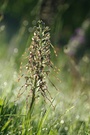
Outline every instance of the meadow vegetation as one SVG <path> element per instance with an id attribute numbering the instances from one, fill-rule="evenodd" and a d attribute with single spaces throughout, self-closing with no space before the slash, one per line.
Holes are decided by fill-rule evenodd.
<path id="1" fill-rule="evenodd" d="M 69 10 L 72 11 L 69 7 L 71 3 L 70 2 L 62 4 L 59 3 L 52 21 L 52 14 L 49 14 L 51 18 L 49 23 L 46 18 L 46 24 L 42 20 L 36 21 L 39 19 L 40 9 L 43 11 L 45 7 L 41 3 L 41 0 L 35 1 L 30 1 L 31 3 L 27 0 L 27 2 L 24 0 L 21 4 L 16 1 L 16 5 L 20 4 L 20 8 L 16 11 L 16 7 L 12 2 L 6 1 L 0 3 L 1 8 L 1 12 L 11 14 L 9 7 L 13 7 L 12 13 L 15 18 L 20 17 L 21 24 L 16 28 L 19 30 L 14 33 L 10 31 L 13 35 L 12 34 L 9 38 L 9 34 L 6 25 L 2 22 L 4 15 L 0 14 L 0 72 L 0 135 L 90 135 L 90 104 L 89 106 L 90 98 L 90 60 L 89 47 L 86 45 L 83 50 L 82 51 L 82 55 L 80 52 L 81 44 L 84 45 L 89 44 L 90 22 L 89 20 L 84 18 L 84 17 L 88 11 L 86 12 L 79 22 L 74 22 L 74 27 L 77 28 L 77 25 L 81 27 L 77 30 L 79 30 L 71 39 L 70 36 L 73 31 L 71 27 L 70 31 L 64 29 L 65 24 L 66 16 L 68 16 Z M 59 43 L 59 32 L 62 31 L 62 34 L 60 43 L 64 42 L 65 46 L 64 47 L 64 43 L 61 47 Z M 28 16 L 24 16 L 32 21 L 25 19 L 21 21 L 24 15 L 25 8 L 26 10 L 25 14 Z M 45 13 L 41 12 L 42 19 L 45 20 Z M 79 46 L 79 55 L 76 54 Z M 29 10 L 32 11 L 31 15 L 28 14 Z M 30 10 L 28 7 L 29 4 L 33 6 L 30 6 Z M 73 3 L 73 12 L 75 11 Z M 65 31 L 66 37 L 63 36 Z M 58 26 L 56 22 L 60 22 Z M 58 16 L 60 15 L 60 21 Z M 49 3 L 46 5 L 50 6 Z M 57 4 L 59 1 L 57 0 Z M 41 4 L 43 8 L 41 8 Z M 77 13 L 75 12 L 75 16 Z M 67 20 L 67 24 L 69 23 Z M 36 9 L 36 11 L 33 10 Z M 61 18 L 64 17 L 64 19 Z M 67 47 L 66 45 L 67 41 Z"/>

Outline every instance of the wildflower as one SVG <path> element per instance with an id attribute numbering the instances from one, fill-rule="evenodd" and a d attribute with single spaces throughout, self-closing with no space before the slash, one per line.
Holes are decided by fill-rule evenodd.
<path id="1" fill-rule="evenodd" d="M 31 110 L 34 103 L 35 102 L 36 94 L 37 93 L 42 95 L 44 99 L 47 98 L 48 100 L 47 93 L 50 95 L 49 91 L 48 90 L 46 79 L 46 76 L 49 74 L 50 70 L 51 66 L 52 68 L 52 63 L 50 59 L 50 46 L 52 46 L 51 43 L 50 39 L 50 35 L 49 31 L 50 31 L 49 27 L 45 26 L 45 25 L 42 21 L 38 21 L 37 26 L 38 27 L 34 27 L 34 33 L 32 39 L 32 41 L 28 50 L 29 50 L 28 56 L 27 58 L 27 62 L 25 66 L 26 71 L 27 71 L 24 76 L 21 77 L 24 77 L 25 81 L 25 85 L 24 87 L 29 89 L 29 93 L 27 97 L 29 97 L 31 91 L 32 95 L 30 105 L 30 110 Z"/>

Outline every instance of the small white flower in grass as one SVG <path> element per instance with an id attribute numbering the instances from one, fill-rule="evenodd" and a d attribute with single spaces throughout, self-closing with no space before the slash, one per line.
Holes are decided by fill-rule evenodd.
<path id="1" fill-rule="evenodd" d="M 7 86 L 7 82 L 4 82 L 4 86 Z"/>
<path id="2" fill-rule="evenodd" d="M 61 120 L 60 123 L 63 124 L 64 124 L 64 120 Z"/>
<path id="3" fill-rule="evenodd" d="M 21 131 L 17 132 L 20 134 L 21 134 Z"/>
<path id="4" fill-rule="evenodd" d="M 76 119 L 79 119 L 81 117 L 78 115 L 77 114 Z"/>
<path id="5" fill-rule="evenodd" d="M 48 129 L 46 128 L 41 129 L 44 131 Z"/>
<path id="6" fill-rule="evenodd" d="M 65 127 L 66 132 L 68 129 L 68 127 Z"/>

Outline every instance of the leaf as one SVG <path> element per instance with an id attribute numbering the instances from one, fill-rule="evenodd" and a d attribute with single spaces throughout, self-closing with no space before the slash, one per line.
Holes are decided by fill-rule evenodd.
<path id="1" fill-rule="evenodd" d="M 0 98 L 0 106 L 4 105 L 3 104 L 3 99 Z"/>
<path id="2" fill-rule="evenodd" d="M 10 123 L 12 119 L 9 119 L 2 128 L 1 131 L 3 131 L 7 128 Z"/>
<path id="3" fill-rule="evenodd" d="M 47 118 L 48 115 L 50 111 L 50 109 L 48 109 L 48 111 L 43 115 L 45 116 L 42 116 L 39 122 L 37 134 L 38 135 L 42 134 L 41 133 L 41 129 L 44 123 Z"/>

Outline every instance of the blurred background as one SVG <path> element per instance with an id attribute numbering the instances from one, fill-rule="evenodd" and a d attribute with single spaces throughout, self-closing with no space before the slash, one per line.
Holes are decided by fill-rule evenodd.
<path id="1" fill-rule="evenodd" d="M 32 34 L 33 28 L 36 24 L 39 19 L 41 19 L 50 27 L 51 41 L 57 52 L 57 58 L 52 51 L 52 60 L 55 65 L 60 69 L 60 73 L 56 76 L 61 80 L 61 84 L 52 74 L 51 77 L 53 82 L 60 90 L 60 94 L 57 99 L 58 104 L 57 109 L 63 112 L 63 110 L 67 108 L 67 106 L 72 105 L 77 105 L 76 114 L 76 118 L 82 117 L 87 118 L 86 116 L 90 115 L 89 111 L 90 107 L 89 105 L 90 97 L 90 0 L 34 0 L 0 0 L 0 93 L 2 97 L 6 97 L 9 92 L 9 96 L 14 95 L 18 88 L 17 87 L 16 81 L 20 64 L 22 58 L 21 57 L 26 48 L 30 45 Z M 50 86 L 52 92 L 52 88 L 51 84 Z M 52 93 L 54 95 L 56 91 Z"/>

